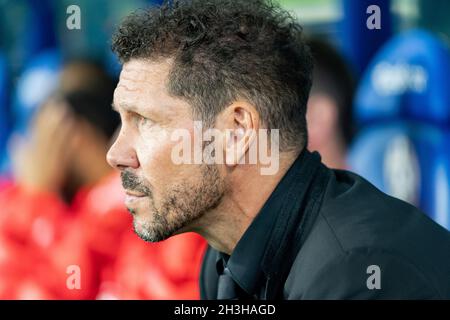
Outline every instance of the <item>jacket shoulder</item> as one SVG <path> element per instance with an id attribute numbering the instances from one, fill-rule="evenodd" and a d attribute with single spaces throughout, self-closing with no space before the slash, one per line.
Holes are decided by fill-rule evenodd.
<path id="1" fill-rule="evenodd" d="M 401 280 L 406 274 L 413 279 L 409 282 L 420 288 L 428 287 L 428 296 L 439 297 L 450 297 L 450 254 L 450 233 L 441 227 L 412 205 L 386 195 L 358 175 L 345 171 L 334 171 L 327 186 L 318 216 L 304 244 L 298 253 L 285 286 L 285 295 L 290 296 L 301 287 L 298 283 L 310 283 L 313 279 L 331 286 L 335 284 L 332 277 L 342 278 L 349 285 L 348 290 L 356 290 L 352 285 L 352 278 L 362 291 L 366 290 L 366 283 L 360 279 L 367 279 L 367 268 L 372 265 L 378 265 L 385 274 L 384 280 L 391 279 L 391 287 L 386 287 L 385 297 L 391 296 L 395 297 L 395 293 L 404 293 L 405 297 L 419 297 L 408 290 Z M 319 275 L 325 280 L 315 279 Z M 399 287 L 395 289 L 392 285 L 396 283 Z M 319 282 L 313 285 L 320 287 Z"/>
<path id="2" fill-rule="evenodd" d="M 316 269 L 308 275 L 296 273 L 298 269 L 291 274 L 286 284 L 284 295 L 286 299 L 406 299 L 449 299 L 448 294 L 436 287 L 428 275 L 421 270 L 413 263 L 399 254 L 386 251 L 381 249 L 360 248 L 349 251 L 345 254 L 337 255 L 320 265 L 316 265 Z"/>

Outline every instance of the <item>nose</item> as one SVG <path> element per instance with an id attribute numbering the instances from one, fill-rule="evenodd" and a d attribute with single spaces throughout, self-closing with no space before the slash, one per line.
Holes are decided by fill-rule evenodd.
<path id="1" fill-rule="evenodd" d="M 111 147 L 107 154 L 107 163 L 114 168 L 119 170 L 123 170 L 129 168 L 137 169 L 140 165 L 135 149 L 131 145 L 131 141 L 126 136 L 121 133 L 120 132 L 114 144 Z"/>

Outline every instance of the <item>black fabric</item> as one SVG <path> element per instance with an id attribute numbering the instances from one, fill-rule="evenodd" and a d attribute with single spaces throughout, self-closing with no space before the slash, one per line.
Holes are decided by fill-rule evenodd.
<path id="1" fill-rule="evenodd" d="M 248 298 L 261 299 L 349 299 L 384 298 L 389 299 L 450 298 L 450 233 L 432 221 L 416 208 L 382 193 L 361 177 L 346 171 L 330 170 L 323 165 L 318 154 L 304 151 L 290 168 L 241 239 L 230 257 L 209 248 L 205 256 L 200 279 L 201 295 L 203 299 L 244 299 Z M 368 268 L 375 265 L 381 270 L 381 289 L 370 289 L 367 284 L 371 275 Z M 222 262 L 223 270 L 217 268 Z"/>
<path id="2" fill-rule="evenodd" d="M 233 276 L 228 266 L 229 264 L 229 256 L 220 252 L 217 256 L 216 269 L 219 276 L 217 286 L 217 300 L 252 300 L 256 298 L 256 297 L 250 295 L 235 281 Z"/>
<path id="3" fill-rule="evenodd" d="M 239 290 L 236 283 L 233 279 L 230 273 L 228 268 L 225 268 L 223 274 L 219 275 L 218 286 L 218 290 L 217 299 L 220 300 L 236 300 L 239 298 L 238 291 Z"/>

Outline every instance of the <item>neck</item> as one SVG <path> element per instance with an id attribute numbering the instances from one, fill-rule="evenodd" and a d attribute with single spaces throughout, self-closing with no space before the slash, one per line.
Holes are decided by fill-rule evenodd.
<path id="1" fill-rule="evenodd" d="M 260 175 L 260 166 L 240 166 L 236 167 L 231 175 L 229 183 L 230 187 L 221 204 L 215 209 L 205 215 L 193 230 L 203 236 L 215 250 L 231 255 L 240 239 L 258 214 L 276 187 L 297 157 L 299 153 L 293 153 L 285 154 L 281 153 L 279 169 L 275 175 Z"/>

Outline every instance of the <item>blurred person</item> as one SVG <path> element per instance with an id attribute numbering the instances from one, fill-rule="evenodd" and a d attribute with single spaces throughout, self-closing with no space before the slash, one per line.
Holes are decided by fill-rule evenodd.
<path id="1" fill-rule="evenodd" d="M 118 124 L 118 119 L 115 114 L 107 112 L 109 105 L 107 95 L 103 97 L 80 91 L 66 94 L 62 99 L 51 100 L 44 104 L 35 119 L 31 134 L 31 140 L 18 147 L 13 160 L 15 181 L 22 186 L 36 191 L 51 192 L 58 194 L 69 203 L 81 187 L 92 185 L 111 172 L 104 158 L 110 139 Z"/>
<path id="2" fill-rule="evenodd" d="M 310 46 L 314 62 L 313 82 L 307 107 L 308 141 L 308 149 L 311 151 L 317 151 L 321 154 L 323 163 L 331 168 L 340 169 L 346 169 L 347 149 L 351 141 L 353 130 L 352 108 L 354 89 L 354 81 L 343 57 L 328 43 L 319 39 L 308 39 L 308 45 Z"/>
<path id="3" fill-rule="evenodd" d="M 297 21 L 270 0 L 176 0 L 164 2 L 162 6 L 132 14 L 121 24 L 113 40 L 113 49 L 124 64 L 114 96 L 114 107 L 120 114 L 122 122 L 120 133 L 108 153 L 108 162 L 121 172 L 122 184 L 127 194 L 125 203 L 132 216 L 135 232 L 146 242 L 159 242 L 182 233 L 195 232 L 203 236 L 209 243 L 200 274 L 201 298 L 208 299 L 429 299 L 450 298 L 450 285 L 447 279 L 450 266 L 450 234 L 413 206 L 384 194 L 358 175 L 347 171 L 330 169 L 321 163 L 320 154 L 307 151 L 306 106 L 312 79 L 313 61 Z M 276 164 L 276 172 L 262 173 L 267 164 L 260 159 L 253 163 L 246 161 L 255 145 L 266 149 Z M 186 161 L 174 161 L 174 150 L 187 157 Z M 274 139 L 269 140 L 269 132 L 263 129 L 270 129 L 270 135 L 279 133 L 279 143 Z M 211 151 L 212 138 L 201 140 L 203 132 L 215 137 Z M 183 148 L 176 136 L 183 136 Z M 199 155 L 200 161 L 191 159 Z"/>
<path id="4" fill-rule="evenodd" d="M 99 66 L 89 61 L 78 61 L 76 71 L 82 68 L 83 72 L 76 72 L 70 63 L 62 70 L 61 85 L 58 93 L 45 102 L 39 109 L 29 130 L 30 134 L 27 140 L 16 137 L 12 140 L 14 178 L 0 194 L 0 203 L 2 210 L 0 217 L 2 244 L 6 253 L 0 262 L 2 278 L 11 278 L 10 285 L 0 290 L 0 297 L 7 298 L 27 299 L 34 298 L 48 299 L 61 298 L 94 298 L 98 288 L 98 268 L 86 243 L 77 208 L 83 201 L 84 194 L 100 180 L 112 172 L 105 161 L 105 152 L 109 146 L 109 142 L 119 123 L 117 116 L 110 109 L 111 97 L 114 86 L 113 80 L 108 78 Z M 83 269 L 82 290 L 69 290 L 65 283 L 67 278 L 66 268 L 74 263 Z M 86 83 L 92 84 L 87 88 Z"/>
<path id="5" fill-rule="evenodd" d="M 97 290 L 98 283 L 96 267 L 86 244 L 83 227 L 77 217 L 79 213 L 77 208 L 81 205 L 88 190 L 111 172 L 105 160 L 105 152 L 109 145 L 109 141 L 118 124 L 118 119 L 110 110 L 110 98 L 107 94 L 103 96 L 79 91 L 50 99 L 38 112 L 31 129 L 31 140 L 18 147 L 14 154 L 14 184 L 3 191 L 0 195 L 0 203 L 3 209 L 0 217 L 2 236 L 21 247 L 16 253 L 35 261 L 30 265 L 25 265 L 18 269 L 23 271 L 22 276 L 25 280 L 29 277 L 35 289 L 41 286 L 42 292 L 31 297 L 51 298 L 59 297 L 94 298 Z M 83 269 L 82 285 L 83 291 L 69 291 L 65 285 L 67 276 L 66 268 L 73 263 Z M 19 298 L 28 297 L 28 293 L 21 291 L 18 283 L 16 295 Z M 8 260 L 18 260 L 17 257 Z"/>

